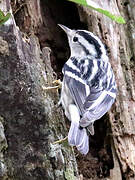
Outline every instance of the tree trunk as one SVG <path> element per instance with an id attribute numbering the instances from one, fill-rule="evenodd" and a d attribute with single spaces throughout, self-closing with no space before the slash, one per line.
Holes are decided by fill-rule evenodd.
<path id="1" fill-rule="evenodd" d="M 33 33 L 29 37 L 22 33 L 17 27 L 14 21 L 14 16 L 8 21 L 6 25 L 0 27 L 0 106 L 0 113 L 1 127 L 0 131 L 1 139 L 1 156 L 0 173 L 1 179 L 16 179 L 29 180 L 40 179 L 61 180 L 74 177 L 74 174 L 77 175 L 77 169 L 75 157 L 72 148 L 66 144 L 53 144 L 56 140 L 64 138 L 67 134 L 67 131 L 62 110 L 57 106 L 58 98 L 58 93 L 57 89 L 47 90 L 47 86 L 54 86 L 52 83 L 55 79 L 53 75 L 54 72 L 50 65 L 50 49 L 46 47 L 41 51 L 38 39 Z M 33 28 L 37 28 L 42 21 L 40 9 L 40 4 L 36 1 L 29 1 L 27 5 L 24 9 L 25 12 L 23 17 L 19 18 L 26 18 L 26 14 L 29 12 L 28 17 L 29 17 L 31 32 L 35 33 Z M 9 0 L 1 2 L 1 6 L 4 12 L 11 10 L 10 7 Z M 5 134 L 4 136 L 2 123 L 4 126 Z M 33 8 L 36 10 L 32 13 Z"/>
<path id="2" fill-rule="evenodd" d="M 78 173 L 83 174 L 83 180 L 93 179 L 128 180 L 135 179 L 135 123 L 134 119 L 135 113 L 135 69 L 135 14 L 134 12 L 135 2 L 121 2 L 120 0 L 106 1 L 96 0 L 98 3 L 103 4 L 103 8 L 107 8 L 111 13 L 125 17 L 126 21 L 126 25 L 119 25 L 103 15 L 85 7 L 79 6 L 67 1 L 63 1 L 53 0 L 49 1 L 27 0 L 23 1 L 17 0 L 2 0 L 0 3 L 0 9 L 6 12 L 10 11 L 13 17 L 4 25 L 0 27 L 0 148 L 0 179 L 23 180 L 43 180 L 63 180 L 82 179 L 82 175 L 79 178 Z M 54 142 L 67 136 L 69 126 L 61 108 L 57 106 L 59 98 L 58 90 L 48 88 L 54 86 L 53 81 L 59 78 L 62 78 L 61 69 L 63 65 L 69 56 L 69 52 L 68 43 L 65 35 L 57 25 L 59 23 L 63 24 L 71 28 L 80 29 L 87 29 L 100 37 L 107 47 L 108 53 L 115 75 L 118 88 L 117 99 L 110 112 L 100 120 L 95 123 L 95 135 L 90 137 L 90 151 L 85 158 L 74 149 L 69 146 L 66 141 L 60 144 Z M 76 154 L 75 158 L 74 150 Z"/>
<path id="3" fill-rule="evenodd" d="M 108 18 L 100 14 L 90 10 L 86 8 L 79 7 L 80 16 L 82 21 L 87 23 L 88 29 L 92 31 L 101 37 L 101 38 L 107 46 L 109 50 L 109 55 L 112 66 L 115 73 L 116 80 L 118 88 L 118 92 L 116 102 L 109 114 L 110 116 L 110 122 L 112 133 L 111 138 L 112 136 L 112 143 L 111 143 L 113 155 L 114 165 L 114 171 L 111 172 L 114 177 L 113 179 L 122 179 L 122 177 L 126 179 L 135 179 L 135 120 L 134 122 L 135 116 L 135 82 L 134 84 L 135 76 L 134 70 L 135 64 L 135 29 L 135 16 L 134 12 L 135 2 L 130 2 L 132 3 L 127 2 L 115 1 L 115 0 L 110 2 L 106 0 L 103 4 L 103 8 L 107 8 L 110 12 L 116 15 L 122 15 L 126 20 L 126 25 L 120 25 L 110 21 Z M 97 0 L 100 5 L 103 1 Z"/>
<path id="4" fill-rule="evenodd" d="M 109 1 L 105 0 L 103 4 L 103 8 L 105 8 L 115 15 L 122 15 L 126 20 L 126 25 L 121 25 L 117 24 L 111 21 L 106 17 L 87 8 L 83 7 L 78 7 L 80 14 L 81 21 L 85 22 L 88 26 L 88 29 L 93 32 L 101 38 L 107 46 L 109 53 L 110 61 L 114 70 L 117 84 L 118 88 L 118 92 L 116 102 L 115 104 L 109 113 L 109 116 L 112 133 L 111 137 L 113 142 L 111 143 L 113 156 L 114 166 L 113 172 L 111 169 L 111 175 L 113 179 L 122 179 L 122 177 L 126 179 L 135 179 L 135 120 L 134 122 L 135 116 L 135 73 L 134 69 L 135 65 L 135 14 L 134 12 L 135 2 L 122 2 L 119 0 L 115 1 Z M 101 5 L 103 1 L 97 0 L 97 1 Z"/>

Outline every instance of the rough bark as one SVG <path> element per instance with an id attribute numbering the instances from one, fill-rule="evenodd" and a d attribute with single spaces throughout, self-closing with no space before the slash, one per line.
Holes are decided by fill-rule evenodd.
<path id="1" fill-rule="evenodd" d="M 124 179 L 128 180 L 135 179 L 135 123 L 134 119 L 135 113 L 135 52 L 135 13 L 134 9 L 135 5 L 134 1 L 130 2 L 117 0 L 110 1 L 106 0 L 103 2 L 99 0 L 96 1 L 116 15 L 121 15 L 125 17 L 127 23 L 124 25 L 117 24 L 105 16 L 85 7 L 79 6 L 75 6 L 72 2 L 53 0 L 44 1 L 30 0 L 23 1 L 17 0 L 12 0 L 12 9 L 9 0 L 1 0 L 0 7 L 4 12 L 13 11 L 13 15 L 8 24 L 0 27 L 0 179 L 29 180 L 47 179 L 70 180 L 75 179 L 78 175 L 76 160 L 77 158 L 79 172 L 83 174 L 83 180 L 90 179 L 96 180 L 101 179 L 119 180 Z M 103 117 L 102 120 L 95 123 L 95 136 L 90 138 L 90 153 L 85 157 L 79 154 L 75 158 L 73 150 L 67 143 L 57 144 L 52 144 L 57 140 L 63 138 L 67 135 L 67 128 L 62 109 L 57 106 L 58 98 L 58 91 L 55 89 L 47 91 L 46 87 L 55 85 L 51 83 L 58 77 L 61 78 L 61 68 L 64 63 L 69 57 L 69 52 L 67 40 L 63 33 L 57 26 L 58 22 L 73 28 L 84 29 L 88 29 L 101 38 L 106 45 L 111 63 L 115 74 L 118 87 L 118 93 L 115 105 L 112 108 L 108 116 Z M 16 26 L 16 22 L 19 27 Z"/>
<path id="2" fill-rule="evenodd" d="M 115 105 L 113 107 L 110 112 L 110 119 L 112 134 L 113 144 L 112 142 L 114 164 L 114 168 L 115 172 L 112 174 L 117 175 L 113 177 L 119 179 L 123 178 L 130 179 L 135 179 L 135 120 L 134 122 L 135 116 L 135 79 L 134 66 L 135 61 L 134 57 L 135 47 L 135 16 L 134 12 L 135 2 L 121 2 L 120 0 L 116 1 L 109 1 L 105 0 L 102 6 L 107 9 L 114 14 L 119 15 L 121 14 L 125 18 L 127 23 L 124 25 L 120 25 L 115 23 L 111 21 L 106 17 L 87 8 L 83 7 L 78 7 L 80 14 L 81 20 L 87 23 L 88 29 L 98 35 L 104 42 L 109 50 L 109 55 L 112 66 L 115 73 L 118 89 L 118 93 Z M 102 5 L 102 1 L 96 1 Z"/>
<path id="3" fill-rule="evenodd" d="M 38 39 L 35 35 L 31 35 L 28 37 L 24 36 L 17 27 L 14 21 L 13 15 L 8 24 L 0 27 L 0 102 L 0 142 L 1 146 L 0 151 L 0 171 L 0 175 L 1 179 L 18 179 L 22 180 L 33 179 L 46 179 L 51 180 L 56 179 L 61 180 L 70 178 L 73 179 L 77 173 L 76 162 L 72 148 L 64 144 L 52 144 L 57 140 L 63 138 L 68 134 L 65 126 L 65 122 L 62 110 L 57 106 L 58 98 L 58 93 L 56 89 L 50 90 L 44 90 L 49 86 L 53 86 L 52 82 L 55 80 L 54 72 L 50 65 L 50 49 L 46 47 L 41 52 Z M 29 21 L 32 29 L 39 26 L 38 22 L 41 22 L 41 11 L 33 11 L 37 13 L 32 14 L 32 9 L 36 7 L 40 8 L 38 1 L 29 1 L 26 9 L 29 13 Z M 5 1 L 1 2 L 1 6 L 4 12 L 11 11 L 9 1 L 7 0 L 5 4 Z M 4 124 L 5 134 L 4 133 L 2 122 Z"/>

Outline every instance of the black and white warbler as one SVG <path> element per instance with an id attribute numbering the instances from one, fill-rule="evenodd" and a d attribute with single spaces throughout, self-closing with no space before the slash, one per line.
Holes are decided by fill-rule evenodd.
<path id="1" fill-rule="evenodd" d="M 92 33 L 85 30 L 72 30 L 63 25 L 59 25 L 66 33 L 67 35 L 71 52 L 71 55 L 67 62 L 65 63 L 62 71 L 64 76 L 63 78 L 61 94 L 60 102 L 65 110 L 65 114 L 71 122 L 70 129 L 68 135 L 68 141 L 70 145 L 76 146 L 79 151 L 83 154 L 87 154 L 89 150 L 89 137 L 87 133 L 86 127 L 93 136 L 94 134 L 94 128 L 93 123 L 97 120 L 101 118 L 106 112 L 108 112 L 115 100 L 116 96 L 116 84 L 114 74 L 110 65 L 106 50 L 103 44 L 99 38 Z"/>

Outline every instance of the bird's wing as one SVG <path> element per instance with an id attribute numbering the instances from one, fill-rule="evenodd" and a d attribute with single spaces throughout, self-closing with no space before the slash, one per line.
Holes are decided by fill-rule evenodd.
<path id="1" fill-rule="evenodd" d="M 98 67 L 99 65 L 99 63 L 102 64 L 102 62 L 96 62 L 98 61 L 94 59 L 94 60 L 91 59 L 86 57 L 78 62 L 78 60 L 74 58 L 69 59 L 64 66 L 63 70 L 64 76 L 64 78 L 69 89 L 72 97 L 73 97 L 75 103 L 78 107 L 81 115 L 82 115 L 85 113 L 87 105 L 90 105 L 88 104 L 87 103 L 87 97 L 91 96 L 90 92 L 91 86 L 95 86 L 100 82 L 98 82 L 103 70 Z M 95 98 L 95 95 L 94 96 Z"/>
<path id="2" fill-rule="evenodd" d="M 84 105 L 85 112 L 83 115 L 83 116 L 80 121 L 80 125 L 83 127 L 86 127 L 90 125 L 95 121 L 99 119 L 107 112 L 108 112 L 114 102 L 116 95 L 116 87 L 114 75 L 112 71 L 111 67 L 109 63 L 105 64 L 101 61 L 97 61 L 98 69 L 98 70 L 93 77 L 90 82 L 91 86 L 90 90 L 91 90 L 89 95 L 86 97 Z M 87 82 L 88 84 L 89 82 L 89 78 Z M 91 127 L 90 128 L 91 130 Z"/>
<path id="3" fill-rule="evenodd" d="M 86 111 L 83 115 L 83 116 L 80 121 L 80 125 L 83 127 L 87 127 L 88 126 L 95 121 L 99 119 L 107 112 L 108 112 L 115 100 L 113 97 L 108 94 L 107 95 L 107 91 L 103 91 L 98 98 L 94 101 L 93 102 L 92 104 L 90 101 L 90 104 L 89 109 L 88 107 Z"/>
<path id="4" fill-rule="evenodd" d="M 83 115 L 85 111 L 84 108 L 84 104 L 86 100 L 87 94 L 89 90 L 86 84 L 85 83 L 84 81 L 83 83 L 72 77 L 66 76 L 65 75 L 65 79 L 67 84 L 72 97 L 79 110 L 81 116 Z"/>
<path id="5" fill-rule="evenodd" d="M 102 117 L 110 108 L 114 101 L 114 98 L 107 94 L 107 91 L 102 90 L 104 89 L 103 85 L 107 86 L 106 85 L 107 77 L 105 73 L 105 67 L 102 61 L 99 61 L 86 59 L 81 65 L 80 71 L 70 72 L 69 71 L 65 72 L 65 78 L 71 94 L 74 100 L 74 101 L 78 108 L 82 117 L 80 121 L 80 126 L 85 127 L 91 125 L 93 126 L 93 122 L 98 119 Z M 93 132 L 95 131 L 91 130 L 92 131 L 91 134 L 95 133 Z M 90 129 L 93 129 L 93 127 L 90 127 Z M 88 64 L 89 62 L 90 60 L 90 64 Z"/>
<path id="6" fill-rule="evenodd" d="M 82 78 L 82 73 L 83 75 L 85 70 L 82 66 L 82 64 L 85 64 L 86 59 L 85 58 L 83 63 L 82 62 L 78 63 L 78 60 L 75 58 L 70 58 L 65 64 L 63 68 L 64 80 L 66 83 L 68 87 L 72 97 L 79 110 L 81 116 L 82 115 L 84 114 L 84 109 L 83 105 L 85 102 L 86 98 L 90 93 L 90 87 L 86 84 L 86 80 Z"/>

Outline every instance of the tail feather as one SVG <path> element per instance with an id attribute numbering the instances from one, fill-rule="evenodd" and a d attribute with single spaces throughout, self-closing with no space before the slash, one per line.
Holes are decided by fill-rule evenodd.
<path id="1" fill-rule="evenodd" d="M 87 154 L 89 150 L 89 138 L 88 136 L 85 128 L 81 129 L 79 128 L 80 124 L 79 126 L 80 121 L 80 117 L 78 109 L 75 104 L 70 104 L 69 109 L 70 114 L 71 118 L 71 124 L 70 129 L 68 135 L 68 141 L 70 145 L 75 146 L 76 146 L 79 151 L 83 154 Z"/>
<path id="2" fill-rule="evenodd" d="M 75 146 L 76 144 L 76 139 L 79 125 L 78 123 L 71 122 L 70 131 L 69 129 L 68 137 L 68 141 L 70 145 Z"/>
<path id="3" fill-rule="evenodd" d="M 89 136 L 87 134 L 86 132 L 86 137 L 85 135 L 80 145 L 76 146 L 78 150 L 79 151 L 83 154 L 86 155 L 88 153 L 89 149 Z M 85 129 L 84 129 L 85 131 L 87 130 Z"/>
<path id="4" fill-rule="evenodd" d="M 86 155 L 88 153 L 89 149 L 89 138 L 88 136 L 85 128 L 81 129 L 79 127 L 79 123 L 71 122 L 70 130 L 69 131 L 68 136 L 68 140 L 69 144 L 77 147 L 78 151 L 79 151 L 83 154 Z"/>

